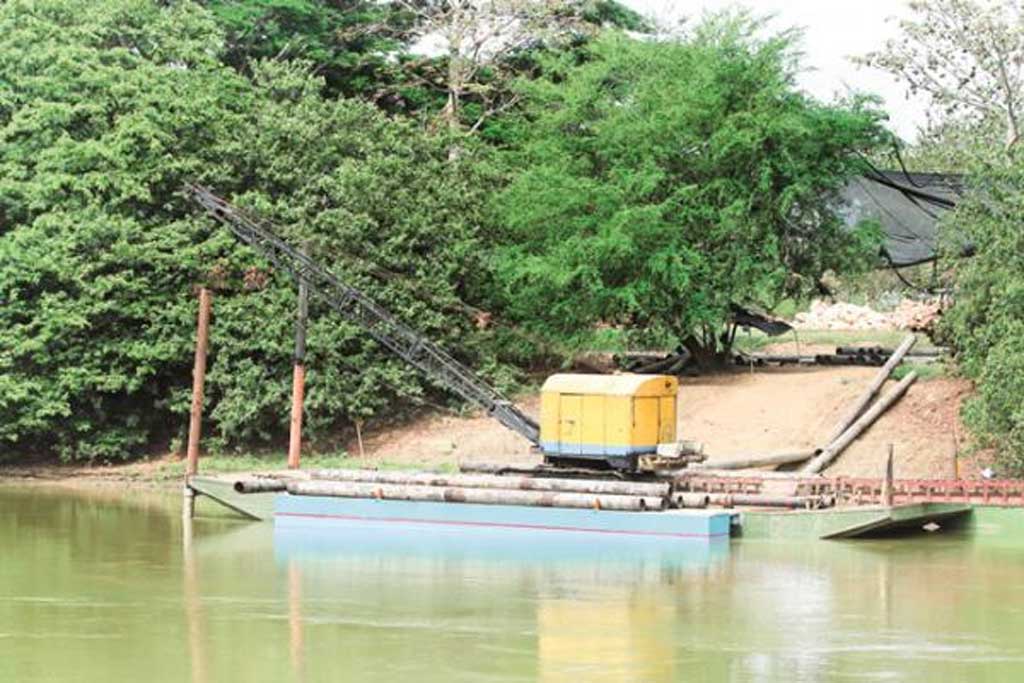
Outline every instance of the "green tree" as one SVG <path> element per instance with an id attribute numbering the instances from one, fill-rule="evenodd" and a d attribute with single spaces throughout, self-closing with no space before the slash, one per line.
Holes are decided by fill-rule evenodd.
<path id="1" fill-rule="evenodd" d="M 522 169 L 494 202 L 495 218 L 502 226 L 495 263 L 503 306 L 534 331 L 565 340 L 581 337 L 598 324 L 618 326 L 646 341 L 683 343 L 700 362 L 713 363 L 730 344 L 721 334 L 733 303 L 771 308 L 784 296 L 814 287 L 825 270 L 857 267 L 878 252 L 875 230 L 848 232 L 834 210 L 837 189 L 860 168 L 859 153 L 868 153 L 884 139 L 877 112 L 863 99 L 836 106 L 818 103 L 795 88 L 794 35 L 787 33 L 761 38 L 761 25 L 744 16 L 719 16 L 706 21 L 681 40 L 652 42 L 608 34 L 591 45 L 586 62 L 567 59 L 545 63 L 546 78 L 519 84 L 527 103 L 506 156 L 510 169 Z"/>
<path id="2" fill-rule="evenodd" d="M 1019 220 L 1024 213 L 1024 155 L 1019 146 L 1010 152 L 1007 161 L 973 170 L 972 190 L 946 222 L 951 254 L 946 262 L 953 270 L 955 278 L 955 304 L 943 317 L 943 329 L 956 348 L 961 368 L 965 375 L 977 381 L 977 391 L 965 405 L 964 418 L 981 446 L 996 448 L 998 460 L 1007 474 L 1024 475 L 1024 374 L 1024 233 Z M 974 245 L 976 252 L 970 260 L 957 258 L 964 239 Z"/>
<path id="3" fill-rule="evenodd" d="M 401 67 L 390 57 L 403 51 L 408 38 L 409 24 L 389 4 L 366 0 L 212 0 L 207 5 L 226 33 L 225 61 L 240 71 L 247 73 L 251 64 L 263 59 L 313 62 L 316 73 L 326 81 L 325 93 L 330 96 L 362 97 L 376 102 L 385 108 L 401 110 L 405 108 L 397 84 Z"/>
<path id="4" fill-rule="evenodd" d="M 906 83 L 911 94 L 926 94 L 931 102 L 931 126 L 949 130 L 950 126 L 983 124 L 986 133 L 997 133 L 992 139 L 1008 150 L 1018 142 L 1022 133 L 1024 106 L 1024 7 L 1016 0 L 912 0 L 913 17 L 900 22 L 901 35 L 888 41 L 884 49 L 867 55 L 857 61 L 889 72 Z"/>
<path id="5" fill-rule="evenodd" d="M 66 458 L 120 458 L 179 433 L 187 412 L 197 284 L 216 288 L 208 394 L 212 432 L 226 442 L 270 440 L 286 431 L 294 293 L 292 284 L 186 202 L 178 192 L 185 180 L 201 181 L 279 221 L 291 240 L 310 240 L 316 254 L 412 324 L 476 364 L 490 357 L 463 304 L 483 270 L 478 257 L 479 194 L 486 165 L 447 161 L 445 140 L 430 136 L 409 122 L 394 121 L 366 103 L 322 98 L 323 79 L 309 77 L 309 64 L 257 63 L 249 80 L 221 63 L 222 34 L 209 12 L 188 2 L 163 5 L 145 0 L 13 0 L 0 6 L 0 431 L 1 452 L 55 452 Z M 436 400 L 422 378 L 390 357 L 349 324 L 315 306 L 310 336 L 308 423 L 315 438 L 356 418 L 382 413 L 392 418 L 422 400 Z"/>

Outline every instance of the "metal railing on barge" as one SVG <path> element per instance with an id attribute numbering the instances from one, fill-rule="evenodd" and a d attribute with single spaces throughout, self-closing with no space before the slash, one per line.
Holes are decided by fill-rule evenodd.
<path id="1" fill-rule="evenodd" d="M 787 480 L 750 475 L 733 477 L 695 476 L 680 479 L 676 485 L 677 490 L 706 493 L 754 495 L 766 493 L 773 483 L 786 482 L 796 496 L 834 496 L 837 503 L 859 505 L 882 504 L 884 480 L 880 478 L 835 477 L 831 478 L 795 476 Z M 1024 507 L 1024 480 L 970 480 L 894 479 L 892 483 L 892 499 L 894 504 L 928 503 L 962 503 L 1006 507 Z"/>

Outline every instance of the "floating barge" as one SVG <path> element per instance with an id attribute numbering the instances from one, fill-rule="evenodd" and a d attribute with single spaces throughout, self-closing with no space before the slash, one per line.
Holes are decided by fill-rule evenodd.
<path id="1" fill-rule="evenodd" d="M 370 525 L 387 528 L 487 529 L 545 534 L 554 532 L 670 539 L 708 540 L 729 538 L 735 513 L 728 510 L 680 509 L 672 506 L 671 489 L 668 483 L 656 483 L 512 477 L 379 472 L 345 470 L 268 476 L 218 477 L 192 477 L 189 488 L 250 519 L 271 520 L 282 528 L 314 525 Z"/>
<path id="2" fill-rule="evenodd" d="M 506 505 L 384 500 L 291 495 L 286 493 L 275 498 L 274 525 L 284 528 L 322 524 L 368 524 L 384 528 L 391 527 L 507 530 L 543 533 L 566 532 L 577 534 L 606 535 L 698 540 L 727 539 L 730 535 L 732 513 L 724 510 L 672 510 L 637 512 L 590 509 L 552 508 Z"/>
<path id="3" fill-rule="evenodd" d="M 692 490 L 679 492 L 666 483 L 625 482 L 613 480 L 570 481 L 570 488 L 591 487 L 591 492 L 564 490 L 566 480 L 498 475 L 472 477 L 432 473 L 359 471 L 340 470 L 331 472 L 296 471 L 228 476 L 197 476 L 190 479 L 189 489 L 249 519 L 271 521 L 280 529 L 317 528 L 323 530 L 359 527 L 454 533 L 484 530 L 537 539 L 557 534 L 600 538 L 634 538 L 711 541 L 734 537 L 750 539 L 839 539 L 921 531 L 924 527 L 959 528 L 992 537 L 995 522 L 1021 525 L 1024 521 L 1019 509 L 1003 508 L 1001 513 L 983 500 L 957 500 L 943 495 L 934 500 L 909 499 L 888 507 L 873 500 L 865 483 L 858 481 L 858 494 L 866 500 L 822 509 L 787 509 L 756 506 L 757 496 L 743 497 L 732 480 L 727 508 L 709 508 Z M 450 486 L 454 482 L 478 484 L 472 488 Z M 627 490 L 647 495 L 625 495 Z"/>

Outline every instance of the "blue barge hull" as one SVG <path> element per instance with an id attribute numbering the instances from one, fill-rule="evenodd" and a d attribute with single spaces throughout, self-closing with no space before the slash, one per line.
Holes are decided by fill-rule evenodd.
<path id="1" fill-rule="evenodd" d="M 279 494 L 275 499 L 274 519 L 276 527 L 307 526 L 312 523 L 351 525 L 355 523 L 377 526 L 463 528 L 526 531 L 539 533 L 568 532 L 579 534 L 605 535 L 671 539 L 708 540 L 729 538 L 733 514 L 725 511 L 673 510 L 655 512 L 626 512 L 583 509 L 402 501 Z"/>

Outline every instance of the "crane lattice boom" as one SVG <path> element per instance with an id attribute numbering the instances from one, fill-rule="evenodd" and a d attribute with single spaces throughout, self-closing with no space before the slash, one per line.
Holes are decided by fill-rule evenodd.
<path id="1" fill-rule="evenodd" d="M 454 392 L 465 400 L 484 409 L 503 425 L 535 444 L 539 444 L 539 428 L 537 423 L 467 367 L 449 355 L 438 346 L 403 323 L 360 291 L 344 283 L 306 255 L 290 246 L 276 234 L 271 224 L 223 200 L 203 186 L 186 185 L 186 192 L 212 216 L 232 231 L 237 238 L 251 246 L 278 267 L 289 273 L 296 281 L 305 283 L 310 291 L 385 347 L 410 364 L 418 368 L 439 385 Z"/>

